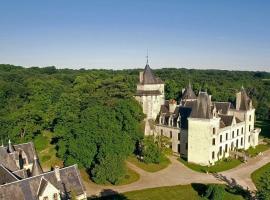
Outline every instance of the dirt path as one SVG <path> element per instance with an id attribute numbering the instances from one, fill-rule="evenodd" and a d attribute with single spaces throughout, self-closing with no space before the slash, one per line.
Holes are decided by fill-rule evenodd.
<path id="1" fill-rule="evenodd" d="M 183 185 L 193 183 L 221 183 L 223 182 L 210 174 L 206 174 L 193 171 L 181 163 L 174 157 L 170 157 L 171 163 L 168 167 L 160 171 L 154 173 L 150 173 L 143 170 L 128 162 L 128 166 L 135 171 L 140 174 L 140 179 L 133 183 L 127 185 L 119 186 L 103 186 L 97 185 L 93 183 L 85 183 L 87 190 L 89 196 L 95 195 L 106 194 L 111 194 L 115 192 L 121 193 L 129 191 L 138 190 L 149 188 L 168 186 L 179 185 Z M 247 187 L 252 190 L 256 189 L 250 177 L 251 173 L 262 166 L 269 162 L 270 162 L 270 149 L 262 155 L 251 159 L 246 163 L 242 164 L 235 168 L 221 173 L 219 173 L 229 179 L 234 179 L 237 183 L 246 188 Z"/>

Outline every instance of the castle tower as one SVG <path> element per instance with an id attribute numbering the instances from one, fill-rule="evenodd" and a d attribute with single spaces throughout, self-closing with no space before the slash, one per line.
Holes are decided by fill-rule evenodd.
<path id="1" fill-rule="evenodd" d="M 159 114 L 160 108 L 165 102 L 164 89 L 164 82 L 160 79 L 156 77 L 155 76 L 147 61 L 147 63 L 143 72 L 140 72 L 139 78 L 139 82 L 137 85 L 137 91 L 135 97 L 135 98 L 141 105 L 143 109 L 143 113 L 146 115 L 146 119 L 147 119 L 146 123 L 148 123 L 148 120 L 156 120 L 157 115 Z"/>
<path id="2" fill-rule="evenodd" d="M 261 130 L 255 129 L 254 125 L 255 123 L 255 110 L 252 104 L 252 101 L 248 96 L 243 86 L 242 86 L 241 90 L 237 93 L 236 94 L 236 107 L 234 110 L 232 109 L 229 111 L 232 113 L 241 120 L 245 122 L 244 132 L 245 136 L 244 149 L 248 149 L 251 146 L 255 147 L 258 143 L 258 136 Z"/>
<path id="3" fill-rule="evenodd" d="M 213 113 L 211 98 L 206 92 L 200 92 L 197 98 L 197 100 L 194 104 L 190 117 L 188 119 L 188 142 L 186 145 L 188 162 L 191 162 L 203 165 L 209 165 L 211 158 L 211 143 L 213 136 L 217 134 L 220 122 L 220 118 L 216 118 L 214 111 Z"/>

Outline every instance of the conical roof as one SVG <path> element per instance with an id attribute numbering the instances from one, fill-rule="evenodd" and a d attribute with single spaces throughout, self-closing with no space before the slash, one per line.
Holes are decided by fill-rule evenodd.
<path id="1" fill-rule="evenodd" d="M 32 170 L 32 174 L 31 172 L 32 176 L 34 176 L 39 175 L 43 173 L 43 171 L 40 165 L 39 161 L 37 157 L 35 157 L 33 163 Z"/>
<path id="2" fill-rule="evenodd" d="M 243 86 L 242 87 L 240 93 L 241 91 L 241 98 L 240 105 L 239 109 L 242 110 L 249 110 L 250 108 L 250 101 L 251 101 L 246 92 Z"/>
<path id="3" fill-rule="evenodd" d="M 197 98 L 194 92 L 190 83 L 190 81 L 188 87 L 187 86 L 182 96 L 183 101 L 185 99 L 196 99 Z"/>
<path id="4" fill-rule="evenodd" d="M 156 77 L 155 76 L 153 72 L 148 63 L 147 63 L 144 70 L 143 75 L 142 85 L 143 84 L 162 84 L 163 82 L 163 81 Z"/>

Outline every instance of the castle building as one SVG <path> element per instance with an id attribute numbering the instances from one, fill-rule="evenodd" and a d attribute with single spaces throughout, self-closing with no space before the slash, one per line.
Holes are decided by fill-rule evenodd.
<path id="1" fill-rule="evenodd" d="M 196 96 L 190 83 L 182 92 L 182 97 L 178 103 L 174 100 L 165 101 L 164 94 L 164 83 L 159 79 L 155 77 L 148 64 L 147 64 L 143 72 L 140 73 L 140 82 L 137 86 L 137 93 L 135 98 L 140 102 L 143 108 L 143 112 L 146 114 L 145 135 L 162 135 L 171 138 L 171 147 L 174 152 L 179 154 L 190 162 L 202 165 L 213 165 L 216 161 L 229 156 L 238 149 L 242 149 L 246 150 L 250 147 L 255 147 L 258 143 L 258 137 L 261 130 L 254 127 L 255 119 L 255 110 L 252 105 L 252 101 L 248 96 L 243 86 L 240 91 L 236 94 L 236 106 L 229 102 L 216 102 L 211 100 L 211 96 L 206 92 L 201 92 Z M 148 80 L 150 76 L 152 80 L 159 80 L 157 81 L 151 81 L 151 87 L 146 87 L 149 90 L 145 90 L 145 79 Z M 155 122 L 150 123 L 149 119 Z"/>
<path id="2" fill-rule="evenodd" d="M 72 192 L 78 200 L 87 199 L 86 192 L 78 170 L 77 165 L 75 165 L 63 168 L 55 167 L 54 171 L 44 172 L 39 162 L 34 146 L 32 142 L 22 144 L 12 145 L 10 139 L 8 146 L 0 146 L 0 200 L 51 200 L 70 199 Z"/>

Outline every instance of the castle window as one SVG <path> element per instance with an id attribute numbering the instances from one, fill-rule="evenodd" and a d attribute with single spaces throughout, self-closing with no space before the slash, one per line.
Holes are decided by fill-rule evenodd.
<path id="1" fill-rule="evenodd" d="M 160 130 L 161 136 L 163 136 L 163 129 Z"/>
<path id="2" fill-rule="evenodd" d="M 212 159 L 215 159 L 215 152 L 213 150 L 212 155 Z"/>
<path id="3" fill-rule="evenodd" d="M 234 138 L 234 130 L 232 133 L 232 138 Z"/>
<path id="4" fill-rule="evenodd" d="M 238 138 L 236 141 L 236 148 L 238 148 Z"/>
<path id="5" fill-rule="evenodd" d="M 221 157 L 222 153 L 222 146 L 220 146 L 219 149 L 219 154 Z"/>
<path id="6" fill-rule="evenodd" d="M 250 142 L 250 135 L 248 138 L 248 142 Z"/>
<path id="7" fill-rule="evenodd" d="M 53 200 L 58 200 L 58 195 L 59 194 L 55 193 L 53 195 Z"/>
<path id="8" fill-rule="evenodd" d="M 239 129 L 237 129 L 237 137 L 239 134 Z"/>
<path id="9" fill-rule="evenodd" d="M 232 141 L 231 146 L 231 150 L 233 150 L 234 149 L 234 145 Z"/>
<path id="10" fill-rule="evenodd" d="M 243 138 L 241 138 L 241 147 L 243 144 Z"/>
<path id="11" fill-rule="evenodd" d="M 251 114 L 249 117 L 249 121 L 251 121 Z"/>
<path id="12" fill-rule="evenodd" d="M 178 139 L 180 142 L 180 136 L 181 136 L 179 132 L 178 134 Z"/>
<path id="13" fill-rule="evenodd" d="M 180 144 L 178 144 L 178 151 L 180 154 Z"/>
<path id="14" fill-rule="evenodd" d="M 170 138 L 172 138 L 172 131 L 170 131 Z"/>
<path id="15" fill-rule="evenodd" d="M 243 135 L 243 126 L 241 130 L 241 131 Z"/>
<path id="16" fill-rule="evenodd" d="M 226 133 L 226 140 L 228 140 L 228 133 Z"/>
<path id="17" fill-rule="evenodd" d="M 215 138 L 213 138 L 212 141 L 212 145 L 215 145 Z"/>
<path id="18" fill-rule="evenodd" d="M 216 129 L 214 127 L 213 129 L 213 134 L 217 133 L 216 132 Z"/>
<path id="19" fill-rule="evenodd" d="M 225 151 L 227 154 L 228 150 L 228 144 L 226 144 L 225 147 Z"/>
<path id="20" fill-rule="evenodd" d="M 249 125 L 249 133 L 251 129 L 251 125 Z"/>
<path id="21" fill-rule="evenodd" d="M 222 135 L 220 135 L 220 142 L 222 142 Z"/>

